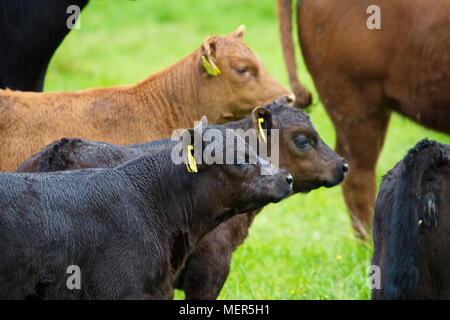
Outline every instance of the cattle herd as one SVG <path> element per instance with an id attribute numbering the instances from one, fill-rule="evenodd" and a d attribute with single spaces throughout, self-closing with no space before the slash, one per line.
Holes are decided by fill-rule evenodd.
<path id="1" fill-rule="evenodd" d="M 375 168 L 391 113 L 397 112 L 431 128 L 450 134 L 450 1 L 406 0 L 387 1 L 335 0 L 298 0 L 297 13 L 301 49 L 320 96 L 337 132 L 336 152 L 326 146 L 303 109 L 311 104 L 311 94 L 298 82 L 292 33 L 292 0 L 277 0 L 282 45 L 293 92 L 286 89 L 266 71 L 256 54 L 244 42 L 244 26 L 226 35 L 210 36 L 190 55 L 134 85 L 66 92 L 40 93 L 50 58 L 69 30 L 64 21 L 67 5 L 87 6 L 88 0 L 33 1 L 28 2 L 4 0 L 0 5 L 0 148 L 0 299 L 171 299 L 175 288 L 183 289 L 187 299 L 217 299 L 228 275 L 233 252 L 245 239 L 253 220 L 265 205 L 281 201 L 292 194 L 343 184 L 343 192 L 357 238 L 368 242 L 373 220 L 373 265 L 379 269 L 379 286 L 372 287 L 372 299 L 450 299 L 450 274 L 445 267 L 450 258 L 450 146 L 426 139 L 420 140 L 396 166 L 385 175 L 376 197 Z M 366 8 L 374 2 L 383 10 L 383 30 L 368 30 Z M 173 162 L 174 151 L 183 140 L 183 158 L 182 163 Z M 262 149 L 274 149 L 275 142 L 280 160 L 275 162 Z M 217 163 L 217 155 L 228 155 L 230 149 L 232 163 Z M 81 277 L 69 279 L 68 268 L 76 267 Z M 228 138 L 230 130 L 249 133 Z M 214 133 L 217 139 L 204 139 Z M 182 127 L 177 137 L 171 134 Z"/>

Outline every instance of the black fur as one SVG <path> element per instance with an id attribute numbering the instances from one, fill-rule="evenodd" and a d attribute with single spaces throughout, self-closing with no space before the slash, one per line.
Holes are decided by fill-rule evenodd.
<path id="1" fill-rule="evenodd" d="M 259 208 L 270 202 L 277 202 L 292 192 L 292 186 L 286 183 L 286 171 L 280 170 L 274 176 L 262 176 L 254 166 L 239 169 L 224 165 L 200 165 L 198 174 L 188 173 L 184 164 L 174 165 L 170 157 L 171 149 L 166 148 L 160 152 L 134 159 L 114 169 L 94 169 L 34 174 L 0 173 L 0 299 L 46 298 L 55 299 L 137 299 L 144 298 L 171 298 L 174 277 L 181 267 L 191 250 L 202 237 L 220 223 L 236 214 Z M 66 283 L 68 276 L 66 270 L 69 265 L 78 265 L 82 272 L 81 290 L 68 290 Z M 70 141 L 63 140 L 48 150 L 70 147 Z"/>
<path id="2" fill-rule="evenodd" d="M 440 203 L 439 195 L 440 193 L 441 179 L 449 179 L 438 175 L 438 168 L 444 165 L 448 165 L 450 160 L 450 147 L 437 142 L 424 139 L 408 152 L 405 158 L 394 167 L 383 179 L 375 208 L 374 227 L 374 255 L 373 264 L 380 265 L 382 272 L 382 290 L 373 289 L 373 299 L 409 299 L 416 298 L 421 275 L 420 268 L 420 235 L 425 230 L 432 232 L 438 224 L 438 210 Z"/>
<path id="3" fill-rule="evenodd" d="M 52 55 L 70 30 L 66 27 L 66 22 L 69 16 L 66 12 L 68 5 L 78 5 L 82 10 L 88 2 L 87 0 L 1 0 L 0 6 L 0 88 L 7 88 L 25 91 L 42 91 L 43 87 L 45 74 Z"/>

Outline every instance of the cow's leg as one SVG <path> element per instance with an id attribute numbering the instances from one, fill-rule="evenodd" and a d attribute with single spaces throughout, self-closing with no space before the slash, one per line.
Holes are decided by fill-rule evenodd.
<path id="1" fill-rule="evenodd" d="M 183 289 L 187 300 L 213 300 L 217 298 L 229 274 L 232 252 L 229 250 L 222 250 L 216 251 L 214 246 L 209 246 L 206 242 L 191 254 L 186 262 L 186 264 L 180 279 L 179 287 Z"/>
<path id="2" fill-rule="evenodd" d="M 177 288 L 183 289 L 187 300 L 209 300 L 216 299 L 220 292 L 229 274 L 232 254 L 237 247 L 244 241 L 248 234 L 248 230 L 254 218 L 260 210 L 235 216 L 220 225 L 204 237 L 194 251 L 190 255 L 181 274 L 176 281 Z"/>
<path id="3" fill-rule="evenodd" d="M 375 81 L 361 81 L 355 84 L 339 74 L 335 74 L 317 82 L 317 88 L 336 130 L 336 152 L 345 158 L 349 165 L 349 173 L 343 185 L 343 192 L 353 227 L 358 237 L 365 240 L 369 238 L 376 192 L 375 168 L 384 140 L 390 116 L 389 106 L 395 102 L 387 98 L 382 85 Z"/>
<path id="4" fill-rule="evenodd" d="M 362 239 L 368 239 L 370 234 L 372 216 L 375 201 L 376 189 L 375 168 L 384 140 L 386 131 L 390 116 L 390 112 L 386 109 L 380 108 L 372 112 L 363 113 L 360 117 L 354 115 L 349 118 L 331 115 L 336 128 L 337 138 L 336 151 L 348 161 L 350 170 L 347 178 L 343 185 L 343 190 L 346 203 L 351 219 L 352 224 L 358 237 Z M 374 110 L 372 107 L 366 110 Z"/>

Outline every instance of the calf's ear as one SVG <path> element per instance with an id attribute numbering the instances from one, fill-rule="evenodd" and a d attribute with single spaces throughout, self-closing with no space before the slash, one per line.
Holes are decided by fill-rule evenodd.
<path id="1" fill-rule="evenodd" d="M 245 31 L 246 29 L 245 25 L 240 25 L 236 30 L 230 33 L 230 37 L 231 36 L 238 39 L 243 40 L 244 38 Z"/>
<path id="2" fill-rule="evenodd" d="M 194 129 L 187 129 L 183 132 L 182 139 L 183 139 L 182 143 L 184 162 L 189 173 L 197 173 L 205 167 L 202 161 L 202 156 L 204 145 L 202 135 L 202 127 L 197 128 L 201 123 L 200 121 Z"/>
<path id="3" fill-rule="evenodd" d="M 253 129 L 257 132 L 258 136 L 266 143 L 265 133 L 269 137 L 272 129 L 276 127 L 272 116 L 272 111 L 267 108 L 263 106 L 260 106 L 255 108 L 252 112 L 252 125 Z M 263 129 L 266 132 L 262 132 Z"/>
<path id="4" fill-rule="evenodd" d="M 204 42 L 202 46 L 202 64 L 204 69 L 209 75 L 214 76 L 218 76 L 221 72 L 219 68 L 217 67 L 216 62 L 216 41 L 214 37 L 208 37 Z"/>
<path id="5" fill-rule="evenodd" d="M 197 132 L 202 133 L 204 128 L 206 128 L 208 125 L 208 121 L 206 116 L 204 116 L 197 122 L 196 123 L 194 129 Z"/>

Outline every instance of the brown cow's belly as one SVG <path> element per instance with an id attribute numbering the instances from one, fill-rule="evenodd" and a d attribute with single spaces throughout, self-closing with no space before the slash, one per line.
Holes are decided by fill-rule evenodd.
<path id="1" fill-rule="evenodd" d="M 450 57 L 443 56 L 435 59 L 434 63 L 422 64 L 421 68 L 416 66 L 418 57 L 410 57 L 409 65 L 404 65 L 394 69 L 392 77 L 384 82 L 383 87 L 386 96 L 396 102 L 390 106 L 394 110 L 420 124 L 432 129 L 444 132 L 450 135 Z M 413 71 L 415 68 L 421 75 L 415 75 Z M 448 58 L 449 62 L 445 62 Z"/>
<path id="2" fill-rule="evenodd" d="M 448 104 L 439 106 L 435 108 L 427 108 L 426 106 L 422 108 L 418 108 L 414 106 L 407 108 L 401 108 L 400 110 L 396 110 L 401 114 L 406 116 L 412 120 L 422 125 L 434 130 L 440 131 L 445 133 L 450 134 L 450 100 Z"/>

